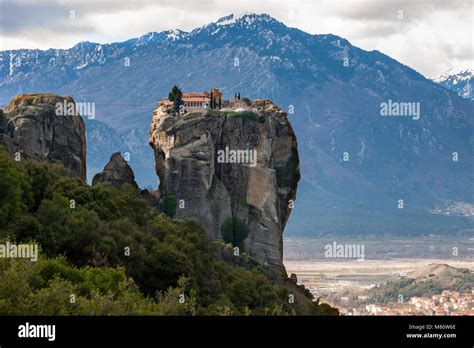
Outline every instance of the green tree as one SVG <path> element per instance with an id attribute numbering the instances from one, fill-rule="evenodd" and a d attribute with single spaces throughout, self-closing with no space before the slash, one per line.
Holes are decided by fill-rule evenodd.
<path id="1" fill-rule="evenodd" d="M 181 89 L 176 85 L 174 85 L 169 93 L 168 98 L 172 103 L 173 101 L 173 109 L 175 112 L 179 112 L 180 106 L 184 104 L 182 97 L 183 95 Z"/>
<path id="2" fill-rule="evenodd" d="M 247 97 L 243 97 L 241 100 L 245 102 L 249 107 L 251 103 L 251 100 Z"/>
<path id="3" fill-rule="evenodd" d="M 242 250 L 244 249 L 244 241 L 247 237 L 249 233 L 249 228 L 245 221 L 237 217 L 227 217 L 221 225 L 221 234 L 223 238 L 226 243 L 230 243 L 234 246 Z"/>
<path id="4" fill-rule="evenodd" d="M 172 194 L 167 194 L 163 197 L 162 204 L 162 211 L 168 216 L 172 218 L 174 218 L 176 214 L 177 202 L 176 195 Z"/>
<path id="5" fill-rule="evenodd" d="M 32 203 L 31 184 L 31 180 L 21 171 L 11 165 L 11 161 L 7 160 L 3 152 L 0 152 L 0 229 L 4 229 L 7 224 L 14 221 L 26 211 L 28 206 Z"/>

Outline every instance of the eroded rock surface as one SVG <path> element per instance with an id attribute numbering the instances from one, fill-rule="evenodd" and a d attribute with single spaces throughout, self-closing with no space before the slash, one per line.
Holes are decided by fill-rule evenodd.
<path id="1" fill-rule="evenodd" d="M 0 144 L 4 146 L 9 154 L 13 157 L 19 155 L 20 160 L 32 160 L 54 162 L 58 162 L 64 165 L 69 176 L 78 177 L 85 182 L 86 178 L 86 145 L 85 128 L 82 118 L 78 114 L 72 115 L 57 115 L 56 110 L 57 103 L 71 106 L 75 109 L 74 100 L 70 97 L 65 97 L 49 94 L 22 94 L 14 97 L 0 115 Z"/>
<path id="2" fill-rule="evenodd" d="M 283 263 L 283 232 L 292 208 L 291 203 L 295 200 L 297 185 L 300 178 L 297 140 L 286 114 L 269 100 L 256 100 L 252 102 L 252 112 L 212 111 L 195 112 L 183 115 L 174 115 L 164 106 L 158 107 L 154 113 L 150 130 L 150 144 L 154 149 L 157 173 L 160 179 L 159 193 L 161 205 L 172 215 L 179 219 L 194 219 L 202 223 L 211 238 L 229 242 L 223 234 L 224 220 L 233 221 L 236 230 L 243 220 L 248 227 L 248 236 L 239 245 L 249 254 L 262 263 L 284 270 Z M 218 154 L 227 147 L 230 150 L 256 150 L 256 163 L 220 163 Z M 233 233 L 236 243 L 241 236 L 235 229 Z"/>
<path id="3" fill-rule="evenodd" d="M 94 185 L 100 183 L 108 183 L 115 187 L 120 189 L 124 184 L 129 184 L 133 186 L 138 189 L 138 185 L 135 181 L 135 177 L 133 172 L 131 168 L 126 161 L 122 156 L 120 152 L 115 152 L 117 153 L 112 154 L 109 161 L 105 166 L 103 171 L 96 174 L 93 179 L 92 184 Z"/>

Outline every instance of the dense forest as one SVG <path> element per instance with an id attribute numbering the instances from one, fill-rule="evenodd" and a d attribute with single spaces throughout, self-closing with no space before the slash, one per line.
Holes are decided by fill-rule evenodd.
<path id="1" fill-rule="evenodd" d="M 65 170 L 60 165 L 23 161 L 12 161 L 0 150 L 0 243 L 38 243 L 40 251 L 38 262 L 17 258 L 0 258 L 0 314 L 5 315 L 299 315 L 338 315 L 337 309 L 313 301 L 310 292 L 286 277 L 256 262 L 244 253 L 235 257 L 231 245 L 208 240 L 202 227 L 197 222 L 173 220 L 148 205 L 133 186 L 124 186 L 119 190 L 107 184 L 87 185 L 79 180 L 65 176 Z"/>

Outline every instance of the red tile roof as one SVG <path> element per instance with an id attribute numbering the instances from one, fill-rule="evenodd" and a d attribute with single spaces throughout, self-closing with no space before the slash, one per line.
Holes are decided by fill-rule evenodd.
<path id="1" fill-rule="evenodd" d="M 194 92 L 190 92 L 188 93 L 183 93 L 183 100 L 184 98 L 197 97 L 204 97 L 204 95 L 200 93 Z"/>
<path id="2" fill-rule="evenodd" d="M 194 97 L 183 97 L 183 102 L 206 102 L 210 99 L 203 96 L 198 96 Z"/>

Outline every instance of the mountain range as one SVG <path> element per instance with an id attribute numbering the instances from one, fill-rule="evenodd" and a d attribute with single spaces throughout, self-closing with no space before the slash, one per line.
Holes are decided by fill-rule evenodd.
<path id="1" fill-rule="evenodd" d="M 464 98 L 474 100 L 474 91 L 473 87 L 474 81 L 474 69 L 470 68 L 466 68 L 458 67 L 449 70 L 439 75 L 432 79 L 436 83 L 437 83 L 446 88 L 455 91 L 459 95 Z"/>
<path id="2" fill-rule="evenodd" d="M 0 102 L 5 103 L 17 94 L 46 92 L 72 96 L 75 102 L 95 103 L 95 119 L 87 121 L 89 180 L 94 172 L 99 171 L 114 151 L 130 152 L 130 162 L 140 186 L 157 186 L 152 152 L 148 145 L 148 127 L 158 99 L 166 97 L 171 87 L 176 83 L 185 91 L 204 91 L 217 86 L 228 99 L 238 92 L 244 97 L 270 99 L 287 111 L 298 138 L 302 177 L 294 211 L 285 231 L 290 236 L 311 236 L 323 234 L 413 234 L 457 232 L 472 228 L 473 210 L 473 157 L 472 118 L 474 101 L 462 97 L 450 89 L 455 83 L 430 80 L 411 68 L 377 51 L 365 51 L 336 35 L 313 35 L 290 27 L 266 14 L 246 14 L 242 16 L 230 15 L 188 32 L 177 30 L 150 33 L 124 42 L 107 44 L 81 42 L 69 49 L 25 49 L 0 52 Z M 409 107 L 406 114 L 394 112 L 394 107 Z M 383 105 L 390 107 L 391 116 L 381 115 Z"/>

